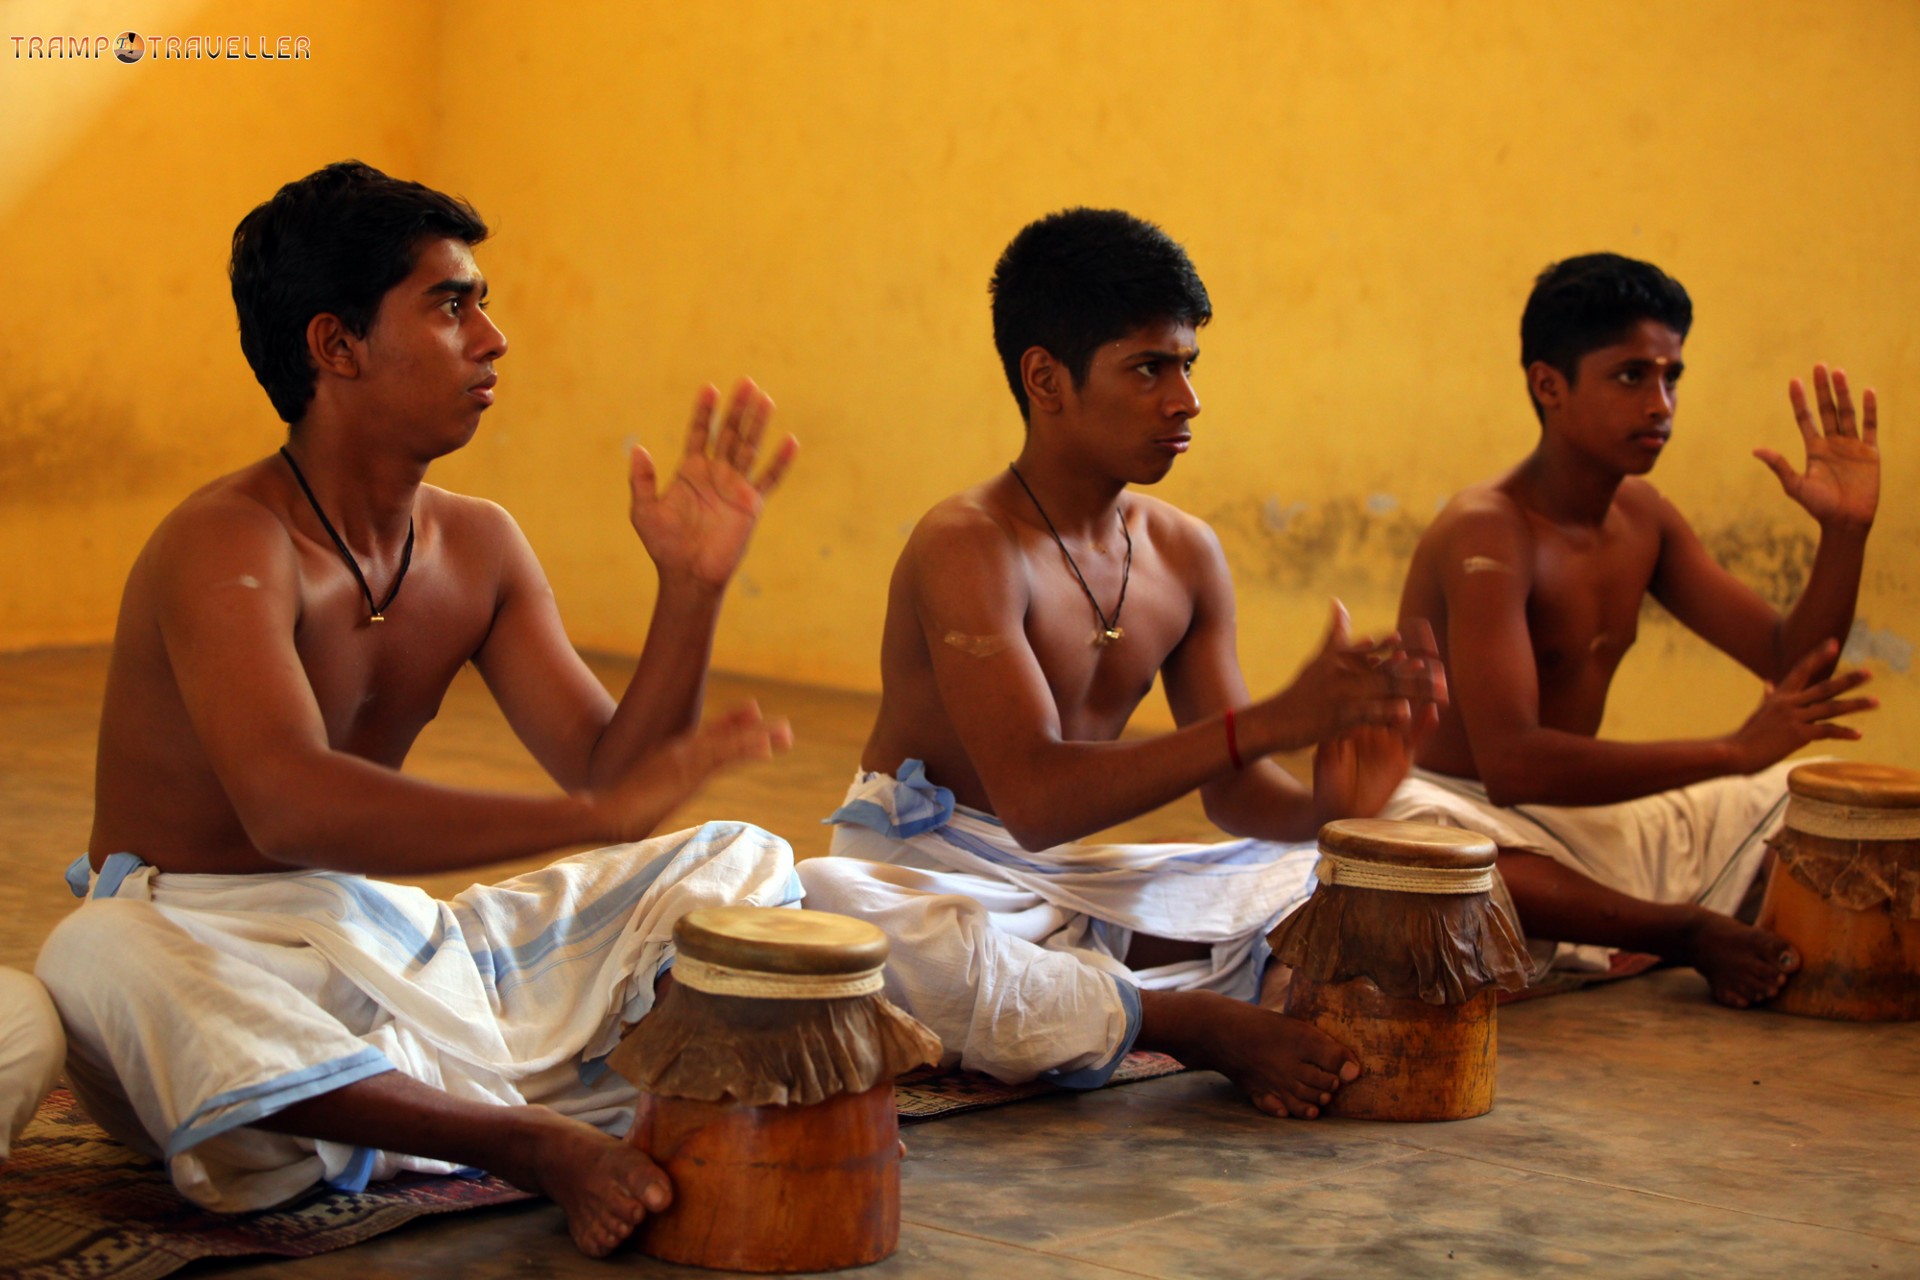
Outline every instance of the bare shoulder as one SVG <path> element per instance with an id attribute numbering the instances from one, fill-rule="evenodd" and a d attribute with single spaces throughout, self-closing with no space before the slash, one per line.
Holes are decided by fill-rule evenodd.
<path id="1" fill-rule="evenodd" d="M 1673 521 L 1685 524 L 1684 519 L 1674 505 L 1660 493 L 1652 483 L 1641 477 L 1629 477 L 1623 480 L 1615 495 L 1614 508 L 1623 516 L 1637 526 L 1664 526 Z"/>
<path id="2" fill-rule="evenodd" d="M 416 523 L 432 526 L 445 547 L 458 556 L 497 563 L 517 551 L 530 551 L 528 541 L 514 517 L 501 505 L 488 499 L 448 490 L 429 484 L 421 484 L 416 500 Z"/>
<path id="3" fill-rule="evenodd" d="M 989 486 L 982 484 L 951 496 L 934 505 L 918 522 L 909 537 L 902 561 L 918 567 L 953 569 L 970 562 L 995 563 L 1019 558 L 1019 539 L 1011 516 L 994 496 Z"/>
<path id="4" fill-rule="evenodd" d="M 188 496 L 160 522 L 141 556 L 141 565 L 152 572 L 190 571 L 213 564 L 260 561 L 265 566 L 291 565 L 295 551 L 284 507 L 276 501 L 261 462 L 214 480 Z"/>
<path id="5" fill-rule="evenodd" d="M 488 499 L 444 489 L 438 486 L 422 483 L 418 493 L 416 510 L 454 530 L 467 533 L 498 535 L 508 531 L 517 531 L 518 525 L 509 512 L 499 504 Z"/>
<path id="6" fill-rule="evenodd" d="M 1428 553 L 1459 549 L 1484 550 L 1505 545 L 1519 550 L 1532 543 L 1530 523 L 1524 506 L 1498 482 L 1489 482 L 1459 491 L 1440 511 L 1421 538 L 1420 550 Z"/>
<path id="7" fill-rule="evenodd" d="M 1225 554 L 1217 534 L 1206 521 L 1160 498 L 1135 490 L 1126 499 L 1134 521 L 1137 539 L 1143 533 L 1160 555 L 1177 568 L 1196 572 L 1225 567 Z"/>

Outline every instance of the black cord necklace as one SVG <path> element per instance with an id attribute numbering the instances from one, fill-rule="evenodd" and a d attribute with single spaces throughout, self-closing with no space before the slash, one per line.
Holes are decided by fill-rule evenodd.
<path id="1" fill-rule="evenodd" d="M 1123 512 L 1117 512 L 1126 547 L 1122 581 L 1116 606 L 1111 619 L 1106 616 L 1053 523 L 1029 485 L 1011 462 L 1008 468 L 1034 505 L 1087 597 L 1099 623 L 1092 642 L 1099 647 L 1121 640 L 1124 634 L 1120 622 L 1130 575 L 1132 543 Z"/>
<path id="2" fill-rule="evenodd" d="M 397 596 L 409 568 L 414 546 L 414 523 L 410 515 L 408 533 L 400 566 L 390 590 L 384 600 L 376 604 L 368 583 L 354 556 L 322 508 L 292 454 L 283 446 L 278 451 L 286 461 L 316 515 L 355 577 L 371 612 L 370 622 L 385 622 L 385 612 Z"/>

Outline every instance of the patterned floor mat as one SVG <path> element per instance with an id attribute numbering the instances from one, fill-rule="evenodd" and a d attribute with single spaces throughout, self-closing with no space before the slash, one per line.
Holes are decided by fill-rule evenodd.
<path id="1" fill-rule="evenodd" d="M 359 1193 L 323 1193 L 288 1208 L 237 1215 L 214 1214 L 192 1204 L 175 1191 L 160 1166 L 107 1137 L 62 1087 L 47 1099 L 0 1171 L 0 1275 L 13 1280 L 156 1280 L 197 1259 L 269 1255 L 304 1258 L 361 1242 L 419 1217 L 517 1201 L 530 1197 L 497 1178 L 467 1179 L 406 1175 Z M 918 1072 L 902 1078 L 895 1090 L 901 1122 L 923 1121 L 1058 1091 L 1045 1083 L 1010 1086 L 970 1072 Z M 1112 1079 L 1117 1085 L 1181 1071 L 1181 1064 L 1160 1054 L 1134 1053 L 1124 1060 Z"/>

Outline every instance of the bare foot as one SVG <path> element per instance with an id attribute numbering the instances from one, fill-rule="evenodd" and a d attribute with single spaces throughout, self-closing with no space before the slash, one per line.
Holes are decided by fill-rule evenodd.
<path id="1" fill-rule="evenodd" d="M 576 1246 L 587 1256 L 605 1257 L 637 1228 L 649 1212 L 660 1213 L 671 1204 L 671 1190 L 664 1172 L 636 1147 L 548 1109 L 532 1106 L 520 1109 L 525 1123 L 519 1158 L 491 1170 L 517 1186 L 545 1195 L 561 1206 Z"/>
<path id="2" fill-rule="evenodd" d="M 1245 1091 L 1256 1107 L 1275 1116 L 1316 1117 L 1340 1085 L 1358 1078 L 1361 1070 L 1345 1047 L 1306 1022 L 1212 992 L 1142 992 L 1141 1047 L 1168 1053 L 1190 1066 L 1219 1071 Z"/>
<path id="3" fill-rule="evenodd" d="M 1718 913 L 1701 909 L 1687 931 L 1684 954 L 1674 957 L 1694 966 L 1707 980 L 1714 1000 L 1741 1009 L 1777 996 L 1792 973 L 1799 969 L 1801 960 L 1786 941 L 1773 934 Z"/>

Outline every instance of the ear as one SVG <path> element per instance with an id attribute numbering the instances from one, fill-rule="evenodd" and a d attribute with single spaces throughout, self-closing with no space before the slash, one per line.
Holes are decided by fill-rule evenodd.
<path id="1" fill-rule="evenodd" d="M 1526 370 L 1528 386 L 1533 397 L 1543 410 L 1558 409 L 1563 402 L 1568 390 L 1568 381 L 1562 372 L 1545 361 L 1534 361 Z"/>
<path id="2" fill-rule="evenodd" d="M 1072 388 L 1071 374 L 1045 349 L 1035 345 L 1024 352 L 1020 362 L 1021 378 L 1031 407 L 1042 409 L 1050 413 L 1059 413 L 1065 393 Z"/>
<path id="3" fill-rule="evenodd" d="M 306 342 L 309 355 L 317 369 L 344 378 L 353 379 L 358 377 L 360 357 L 360 342 L 335 314 L 320 313 L 311 318 L 306 329 Z"/>

